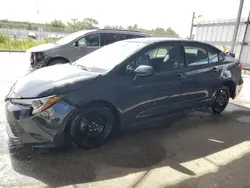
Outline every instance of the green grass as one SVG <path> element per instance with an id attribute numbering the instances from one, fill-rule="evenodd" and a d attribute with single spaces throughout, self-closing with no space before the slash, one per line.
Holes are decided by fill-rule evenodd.
<path id="1" fill-rule="evenodd" d="M 0 50 L 26 50 L 34 46 L 37 46 L 38 45 L 47 43 L 47 41 L 35 41 L 31 39 L 17 40 L 8 40 L 10 39 L 7 40 L 2 43 L 0 43 Z"/>

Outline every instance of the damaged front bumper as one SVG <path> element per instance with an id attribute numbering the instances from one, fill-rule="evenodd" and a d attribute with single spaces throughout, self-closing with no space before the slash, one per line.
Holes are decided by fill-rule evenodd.
<path id="1" fill-rule="evenodd" d="M 30 59 L 31 63 L 29 70 L 29 72 L 31 72 L 35 70 L 43 67 L 46 66 L 48 62 L 51 58 L 43 54 L 45 53 L 42 52 L 32 52 L 31 55 Z"/>
<path id="2" fill-rule="evenodd" d="M 66 135 L 65 128 L 70 122 L 72 115 L 75 110 L 73 106 L 62 100 L 59 101 L 53 105 L 49 108 L 36 115 L 31 115 L 31 107 L 11 103 L 10 100 L 5 100 L 5 112 L 7 121 L 6 130 L 8 134 L 10 139 L 13 143 L 25 145 L 31 145 L 39 148 L 56 146 L 57 147 L 61 147 L 67 145 L 67 140 L 69 139 Z"/>

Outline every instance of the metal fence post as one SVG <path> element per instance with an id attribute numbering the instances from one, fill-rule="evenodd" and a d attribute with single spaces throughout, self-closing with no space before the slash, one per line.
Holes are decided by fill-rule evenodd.
<path id="1" fill-rule="evenodd" d="M 233 36 L 231 46 L 231 50 L 229 51 L 233 52 L 234 50 L 237 38 L 238 31 L 241 18 L 242 8 L 243 8 L 244 0 L 240 0 L 240 4 L 239 6 L 238 13 L 235 25 Z"/>
<path id="2" fill-rule="evenodd" d="M 189 38 L 192 39 L 193 29 L 194 22 L 193 24 L 195 16 L 195 12 L 193 12 L 192 21 L 191 23 L 190 36 Z"/>
<path id="3" fill-rule="evenodd" d="M 8 43 L 9 53 L 10 51 L 10 37 L 7 23 L 6 21 L 6 27 L 8 39 Z"/>
<path id="4" fill-rule="evenodd" d="M 250 22 L 250 10 L 248 16 L 246 23 L 246 26 L 244 34 L 242 44 L 241 42 L 241 47 L 239 55 L 239 59 L 241 59 L 242 52 L 244 47 L 246 38 L 247 32 Z"/>

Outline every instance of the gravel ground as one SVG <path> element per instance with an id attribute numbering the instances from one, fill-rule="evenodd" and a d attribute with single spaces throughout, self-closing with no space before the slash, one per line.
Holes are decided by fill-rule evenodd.
<path id="1" fill-rule="evenodd" d="M 227 107 L 226 111 L 220 115 L 213 115 L 207 110 L 192 113 L 186 117 L 172 123 L 156 127 L 130 131 L 110 140 L 104 145 L 94 150 L 89 151 L 73 149 L 61 150 L 57 149 L 32 151 L 30 148 L 15 148 L 8 140 L 5 130 L 6 123 L 4 113 L 4 107 L 3 98 L 12 82 L 28 70 L 28 61 L 29 57 L 27 54 L 1 53 L 0 58 L 4 64 L 0 70 L 0 82 L 1 86 L 0 95 L 0 187 L 81 187 L 85 188 L 90 187 L 117 188 L 121 187 L 178 188 L 209 188 L 213 187 L 224 188 L 240 188 L 250 187 L 250 181 L 249 177 L 250 171 L 250 108 L 249 110 L 250 98 L 249 92 L 250 84 L 250 77 L 244 77 L 245 83 L 241 95 Z"/>

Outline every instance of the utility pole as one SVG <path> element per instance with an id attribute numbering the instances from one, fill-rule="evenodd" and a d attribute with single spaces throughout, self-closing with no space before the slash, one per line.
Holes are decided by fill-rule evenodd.
<path id="1" fill-rule="evenodd" d="M 195 12 L 193 12 L 192 20 L 191 25 L 190 34 L 189 38 L 192 39 L 193 31 L 193 27 L 195 15 Z"/>
<path id="2" fill-rule="evenodd" d="M 231 44 L 231 47 L 230 52 L 233 52 L 234 50 L 237 38 L 238 31 L 240 23 L 242 11 L 243 6 L 244 2 L 244 0 L 240 0 L 239 9 L 238 8 L 238 13 L 235 25 L 233 36 Z"/>

